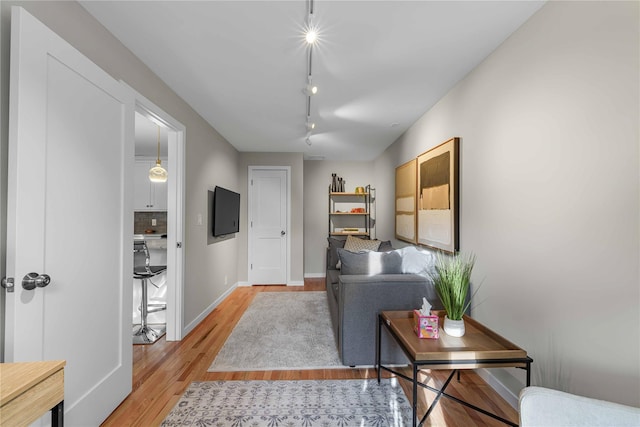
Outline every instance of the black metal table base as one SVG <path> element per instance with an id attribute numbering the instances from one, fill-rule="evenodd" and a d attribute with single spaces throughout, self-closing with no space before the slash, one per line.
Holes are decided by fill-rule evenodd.
<path id="1" fill-rule="evenodd" d="M 438 365 L 466 365 L 475 364 L 489 366 L 493 364 L 502 366 L 495 367 L 504 367 L 505 364 L 523 364 L 527 367 L 522 368 L 517 366 L 518 368 L 526 370 L 526 385 L 530 387 L 530 368 L 533 361 L 530 357 L 509 359 L 485 359 L 463 360 L 459 361 L 451 360 L 442 360 L 418 361 L 413 360 L 407 349 L 403 346 L 398 338 L 385 322 L 381 315 L 378 315 L 378 322 L 376 356 L 376 366 L 378 384 L 381 380 L 381 371 L 384 370 L 391 373 L 412 383 L 412 423 L 413 427 L 420 426 L 424 423 L 438 403 L 441 397 L 445 397 L 465 406 L 513 427 L 517 427 L 519 425 L 484 409 L 462 400 L 445 392 L 445 390 L 453 379 L 457 373 L 459 382 L 460 378 L 460 369 L 454 369 L 440 389 L 432 387 L 422 382 L 418 381 L 418 374 L 420 370 L 428 367 L 437 368 Z M 381 365 L 381 331 L 383 324 L 403 350 L 410 361 L 412 366 L 412 378 L 402 373 Z M 436 397 L 418 424 L 417 419 L 417 406 L 418 386 L 427 389 L 436 393 Z"/>
<path id="2" fill-rule="evenodd" d="M 63 427 L 64 423 L 64 399 L 51 409 L 51 427 Z"/>

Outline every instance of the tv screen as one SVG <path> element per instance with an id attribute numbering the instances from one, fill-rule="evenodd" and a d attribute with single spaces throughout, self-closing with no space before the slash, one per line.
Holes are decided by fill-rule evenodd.
<path id="1" fill-rule="evenodd" d="M 214 188 L 213 207 L 213 236 L 221 236 L 239 232 L 240 194 L 218 186 Z"/>

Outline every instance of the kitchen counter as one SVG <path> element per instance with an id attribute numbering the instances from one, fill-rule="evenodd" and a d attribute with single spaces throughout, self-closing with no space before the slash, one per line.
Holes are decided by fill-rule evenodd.
<path id="1" fill-rule="evenodd" d="M 134 234 L 134 241 L 147 240 L 152 240 L 165 239 L 166 241 L 167 235 L 168 234 Z"/>

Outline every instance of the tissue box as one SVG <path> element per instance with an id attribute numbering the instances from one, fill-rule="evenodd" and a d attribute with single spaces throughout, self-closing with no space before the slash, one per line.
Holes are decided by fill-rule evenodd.
<path id="1" fill-rule="evenodd" d="M 439 335 L 438 320 L 438 316 L 436 315 L 423 316 L 418 310 L 413 310 L 414 322 L 414 330 L 417 334 L 418 338 L 438 339 Z"/>

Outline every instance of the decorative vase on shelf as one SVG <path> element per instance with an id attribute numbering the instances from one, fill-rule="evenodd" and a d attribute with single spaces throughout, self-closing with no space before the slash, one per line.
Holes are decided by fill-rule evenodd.
<path id="1" fill-rule="evenodd" d="M 445 315 L 443 328 L 445 332 L 448 335 L 455 337 L 462 337 L 465 333 L 465 329 L 464 320 L 454 320 L 450 319 Z"/>
<path id="2" fill-rule="evenodd" d="M 337 192 L 338 182 L 337 174 L 336 173 L 332 173 L 332 177 L 331 192 Z"/>

